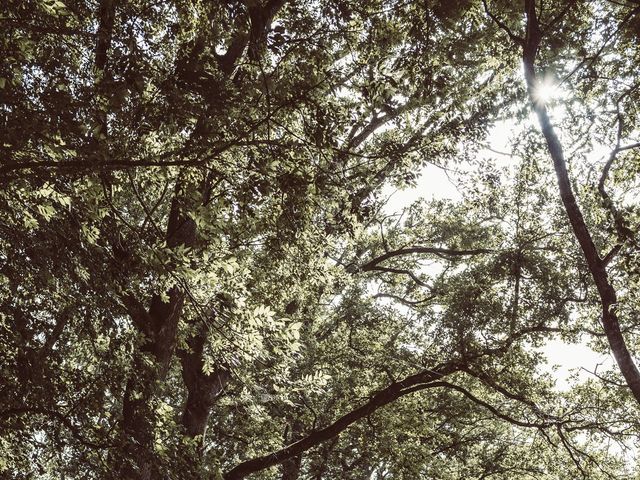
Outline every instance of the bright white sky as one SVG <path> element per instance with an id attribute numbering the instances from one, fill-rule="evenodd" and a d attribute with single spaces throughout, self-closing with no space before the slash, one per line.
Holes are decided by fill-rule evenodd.
<path id="1" fill-rule="evenodd" d="M 580 380 L 584 380 L 591 376 L 590 372 L 596 371 L 600 373 L 613 367 L 614 361 L 611 355 L 603 355 L 595 352 L 585 344 L 569 344 L 554 338 L 539 350 L 547 356 L 547 365 L 545 371 L 551 374 L 556 380 L 556 387 L 561 390 L 567 390 L 570 385 L 569 379 L 573 373 L 577 373 Z M 420 198 L 431 199 L 443 199 L 460 200 L 461 196 L 446 171 L 432 165 L 427 165 L 422 171 L 416 187 L 404 190 L 394 191 L 390 188 L 386 193 L 391 196 L 386 207 L 387 213 L 396 213 Z M 499 165 L 504 162 L 505 169 L 513 159 L 506 155 L 500 155 L 490 150 L 509 153 L 511 149 L 509 140 L 512 134 L 513 122 L 498 122 L 487 138 L 488 148 L 480 152 L 481 156 L 497 160 Z"/>

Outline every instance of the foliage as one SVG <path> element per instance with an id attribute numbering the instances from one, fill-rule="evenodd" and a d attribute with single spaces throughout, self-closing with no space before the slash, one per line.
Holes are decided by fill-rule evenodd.
<path id="1" fill-rule="evenodd" d="M 634 478 L 633 455 L 639 432 L 638 405 L 630 376 L 613 368 L 561 390 L 545 366 L 544 345 L 553 338 L 620 355 L 607 322 L 619 322 L 623 346 L 632 358 L 638 351 L 638 204 L 639 8 L 635 2 L 520 2 L 462 0 L 450 1 L 249 0 L 240 2 L 11 0 L 2 9 L 0 51 L 0 473 L 8 478 L 272 478 L 293 479 L 432 478 Z M 451 200 L 428 197 L 395 209 L 388 192 L 430 184 L 419 177 L 433 167 L 450 173 L 461 195 Z M 581 239 L 560 176 L 561 204 L 555 176 L 564 166 L 587 236 Z M 505 124 L 511 129 L 508 157 L 486 146 Z M 556 98 L 543 105 L 535 90 L 543 84 L 557 84 Z M 558 161 L 549 132 L 555 132 L 565 156 Z M 584 247 L 587 237 L 597 254 L 595 264 Z M 603 285 L 611 287 L 615 302 L 603 295 Z"/>

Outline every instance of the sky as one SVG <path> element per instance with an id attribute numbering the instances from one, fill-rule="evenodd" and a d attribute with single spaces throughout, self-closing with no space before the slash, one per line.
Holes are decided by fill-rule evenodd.
<path id="1" fill-rule="evenodd" d="M 556 389 L 561 390 L 568 390 L 571 383 L 570 378 L 575 372 L 581 382 L 594 375 L 588 372 L 600 372 L 613 368 L 615 364 L 611 354 L 604 355 L 594 351 L 584 343 L 570 344 L 558 339 L 550 339 L 544 346 L 539 349 L 547 358 L 547 364 L 544 371 L 556 379 Z M 422 170 L 416 186 L 412 188 L 401 190 L 389 187 L 385 194 L 390 197 L 386 207 L 387 214 L 397 213 L 420 198 L 431 200 L 445 199 L 458 200 L 462 198 L 450 174 L 441 168 L 428 164 Z M 480 156 L 496 160 L 498 165 L 507 168 L 513 158 L 508 155 L 500 155 L 495 152 L 509 153 L 511 149 L 510 144 L 513 122 L 502 121 L 497 123 L 490 132 L 487 138 L 487 147 L 479 152 Z"/>

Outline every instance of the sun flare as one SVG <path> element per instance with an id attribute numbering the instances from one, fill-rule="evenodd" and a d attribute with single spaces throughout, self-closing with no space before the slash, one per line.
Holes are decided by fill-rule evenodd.
<path id="1" fill-rule="evenodd" d="M 544 104 L 548 103 L 557 97 L 558 93 L 558 87 L 553 83 L 546 80 L 539 83 L 535 90 L 535 99 L 540 102 Z"/>

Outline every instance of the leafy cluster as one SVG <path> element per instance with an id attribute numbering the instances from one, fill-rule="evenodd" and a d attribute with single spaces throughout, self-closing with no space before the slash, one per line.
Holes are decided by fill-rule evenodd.
<path id="1" fill-rule="evenodd" d="M 633 360 L 639 346 L 638 138 L 640 8 L 636 2 L 580 1 L 539 2 L 475 1 L 232 0 L 220 2 L 169 0 L 8 0 L 0 17 L 0 340 L 0 476 L 15 479 L 81 478 L 202 479 L 280 478 L 284 479 L 635 478 L 640 382 Z M 560 390 L 545 364 L 544 345 L 551 339 L 590 345 L 595 351 L 613 352 L 619 366 Z M 460 194 L 452 199 L 424 197 L 409 205 L 393 206 L 392 189 L 429 188 L 428 173 L 437 169 L 450 175 Z M 509 153 L 497 151 L 487 144 L 503 128 L 510 129 Z M 535 93 L 545 83 L 557 85 L 558 97 L 544 106 Z"/>

